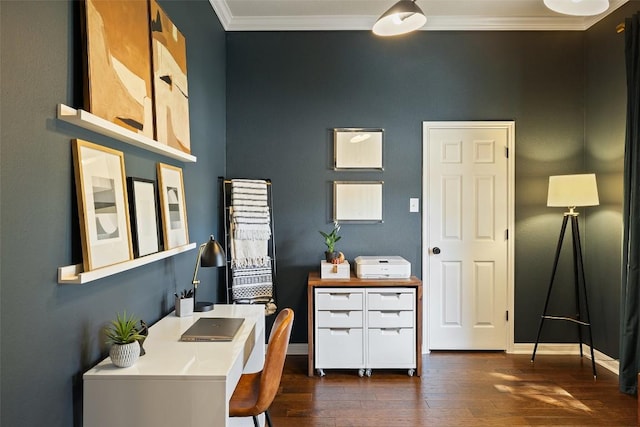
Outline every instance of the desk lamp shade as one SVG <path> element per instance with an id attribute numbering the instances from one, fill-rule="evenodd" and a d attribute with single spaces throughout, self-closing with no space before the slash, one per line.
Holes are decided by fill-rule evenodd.
<path id="1" fill-rule="evenodd" d="M 226 256 L 224 251 L 220 244 L 215 240 L 213 235 L 211 235 L 209 241 L 200 245 L 195 266 L 192 283 L 194 287 L 194 311 L 199 312 L 213 310 L 213 303 L 209 302 L 196 302 L 196 294 L 198 286 L 200 282 L 197 277 L 199 267 L 221 267 L 226 265 Z"/>
<path id="2" fill-rule="evenodd" d="M 226 256 L 224 251 L 220 244 L 214 239 L 214 236 L 210 236 L 210 240 L 206 244 L 201 256 L 200 263 L 201 267 L 220 267 L 225 266 L 226 262 Z"/>
<path id="3" fill-rule="evenodd" d="M 599 201 L 595 174 L 578 174 L 574 175 L 566 175 L 550 176 L 549 181 L 547 207 L 564 207 L 573 208 L 581 206 L 595 206 L 599 205 Z"/>
<path id="4" fill-rule="evenodd" d="M 563 14 L 577 16 L 589 16 L 601 14 L 609 8 L 609 0 L 543 0 L 546 7 L 556 12 Z"/>
<path id="5" fill-rule="evenodd" d="M 372 29 L 373 33 L 380 36 L 391 36 L 403 34 L 411 32 L 420 28 L 426 23 L 426 17 L 422 11 L 417 5 L 414 0 L 401 0 L 389 9 L 377 20 Z"/>

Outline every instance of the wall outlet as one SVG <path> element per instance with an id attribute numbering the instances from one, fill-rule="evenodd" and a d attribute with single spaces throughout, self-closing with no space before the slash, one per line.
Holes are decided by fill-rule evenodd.
<path id="1" fill-rule="evenodd" d="M 410 212 L 419 212 L 419 198 L 410 198 L 410 202 L 409 206 Z"/>

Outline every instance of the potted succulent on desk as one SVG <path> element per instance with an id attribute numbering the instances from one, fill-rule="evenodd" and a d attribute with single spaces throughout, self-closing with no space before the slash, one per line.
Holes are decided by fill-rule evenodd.
<path id="1" fill-rule="evenodd" d="M 327 251 L 325 251 L 325 261 L 332 263 L 341 263 L 344 259 L 344 255 L 340 252 L 335 251 L 335 244 L 342 238 L 338 234 L 340 227 L 338 221 L 335 221 L 333 230 L 329 234 L 322 231 L 318 232 L 324 237 L 326 246 L 327 246 Z"/>
<path id="2" fill-rule="evenodd" d="M 140 348 L 139 340 L 143 340 L 145 336 L 141 334 L 136 326 L 139 321 L 132 315 L 128 317 L 126 311 L 121 315 L 118 313 L 115 320 L 112 320 L 110 325 L 105 332 L 107 339 L 107 343 L 112 345 L 109 352 L 110 358 L 113 364 L 120 367 L 128 367 L 133 365 L 138 359 L 140 355 Z"/>

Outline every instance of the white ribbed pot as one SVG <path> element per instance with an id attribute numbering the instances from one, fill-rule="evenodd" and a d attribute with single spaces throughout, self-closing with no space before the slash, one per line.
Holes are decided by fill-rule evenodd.
<path id="1" fill-rule="evenodd" d="M 134 341 L 134 342 L 126 344 L 113 344 L 110 349 L 109 354 L 111 360 L 113 364 L 119 367 L 129 367 L 133 365 L 138 359 L 140 355 L 140 346 L 138 341 Z"/>

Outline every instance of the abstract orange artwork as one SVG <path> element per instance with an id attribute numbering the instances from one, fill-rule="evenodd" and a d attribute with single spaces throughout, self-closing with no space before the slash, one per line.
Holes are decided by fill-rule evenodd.
<path id="1" fill-rule="evenodd" d="M 153 138 L 153 113 L 148 4 L 146 0 L 117 1 L 101 0 L 84 0 L 84 5 L 87 69 L 85 75 L 85 109 L 97 116 L 119 125 L 134 132 Z"/>
<path id="2" fill-rule="evenodd" d="M 156 132 L 155 139 L 159 142 L 187 153 L 191 152 L 190 145 L 189 118 L 187 74 L 186 42 L 184 37 L 160 7 L 155 0 L 151 0 L 150 5 L 151 14 L 152 54 Z"/>

